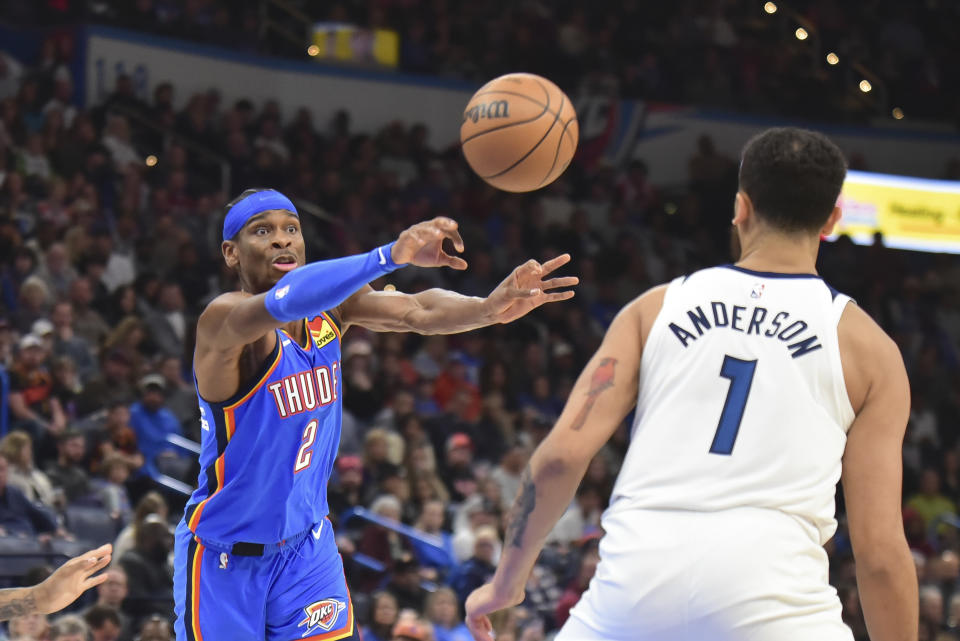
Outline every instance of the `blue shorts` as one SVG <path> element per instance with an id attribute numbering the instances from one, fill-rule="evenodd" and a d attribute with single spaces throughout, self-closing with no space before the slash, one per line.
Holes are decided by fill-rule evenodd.
<path id="1" fill-rule="evenodd" d="M 176 529 L 174 586 L 176 619 L 175 628 L 177 641 L 290 641 L 302 639 L 331 641 L 360 638 L 332 527 L 329 521 L 325 520 L 312 529 L 289 539 L 282 546 L 268 546 L 260 556 L 237 555 L 233 548 L 212 542 L 198 540 L 182 520 Z"/>

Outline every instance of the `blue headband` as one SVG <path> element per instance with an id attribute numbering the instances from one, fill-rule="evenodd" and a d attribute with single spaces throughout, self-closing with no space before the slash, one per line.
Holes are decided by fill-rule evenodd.
<path id="1" fill-rule="evenodd" d="M 284 195 L 271 189 L 253 193 L 233 205 L 227 213 L 223 226 L 223 240 L 232 240 L 252 217 L 265 211 L 274 210 L 286 210 L 298 216 L 298 212 L 292 202 Z"/>

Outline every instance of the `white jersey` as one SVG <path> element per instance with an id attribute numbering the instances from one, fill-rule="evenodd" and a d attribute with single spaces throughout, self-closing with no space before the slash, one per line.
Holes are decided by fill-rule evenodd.
<path id="1" fill-rule="evenodd" d="M 847 432 L 855 416 L 844 385 L 836 327 L 849 298 L 835 291 L 817 276 L 756 272 L 733 266 L 706 269 L 673 281 L 667 288 L 661 310 L 652 327 L 642 354 L 638 403 L 629 450 L 617 480 L 604 521 L 605 529 L 623 527 L 624 516 L 632 510 L 681 510 L 709 512 L 740 508 L 769 508 L 804 520 L 823 545 L 836 531 L 834 499 Z"/>

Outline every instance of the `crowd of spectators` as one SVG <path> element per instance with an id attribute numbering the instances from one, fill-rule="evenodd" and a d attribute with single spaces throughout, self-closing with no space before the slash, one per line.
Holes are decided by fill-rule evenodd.
<path id="1" fill-rule="evenodd" d="M 215 91 L 190 97 L 183 112 L 172 109 L 174 85 L 160 85 L 149 104 L 137 100 L 124 76 L 104 105 L 85 111 L 61 99 L 70 73 L 56 58 L 25 66 L 16 86 L 0 84 L 0 364 L 9 377 L 9 431 L 0 443 L 0 539 L 35 539 L 52 544 L 88 534 L 90 513 L 108 515 L 116 562 L 109 579 L 77 612 L 48 624 L 43 616 L 11 621 L 10 638 L 80 640 L 88 627 L 96 641 L 169 639 L 171 526 L 180 516 L 184 498 L 160 483 L 161 474 L 195 483 L 195 461 L 167 437 L 201 438 L 191 370 L 195 318 L 210 298 L 237 285 L 218 253 L 223 203 L 247 186 L 271 186 L 323 207 L 324 217 L 303 216 L 309 259 L 355 253 L 388 241 L 410 224 L 443 213 L 460 221 L 468 271 L 402 269 L 388 281 L 407 293 L 438 285 L 482 297 L 521 261 L 569 252 L 581 282 L 572 301 L 545 307 L 517 322 L 453 337 L 377 334 L 353 328 L 343 337 L 343 443 L 328 497 L 365 639 L 464 640 L 460 617 L 464 597 L 491 575 L 501 549 L 504 512 L 514 497 L 525 461 L 555 420 L 578 373 L 620 306 L 651 286 L 708 265 L 725 262 L 737 165 L 704 139 L 691 156 L 689 185 L 666 191 L 648 183 L 643 162 L 586 169 L 575 164 L 549 188 L 524 196 L 499 193 L 473 177 L 457 150 L 430 149 L 425 124 L 395 123 L 378 132 L 353 132 L 347 113 L 328 123 L 312 123 L 308 110 L 283 115 L 276 103 L 222 105 Z M 953 517 L 960 497 L 960 358 L 960 263 L 954 255 L 891 251 L 881 244 L 858 247 L 845 239 L 823 246 L 820 268 L 827 281 L 852 296 L 897 340 L 913 383 L 913 407 L 905 450 L 905 522 L 923 590 L 921 640 L 958 640 L 960 539 Z M 558 524 L 527 586 L 525 603 L 494 621 L 498 639 L 541 640 L 563 622 L 596 568 L 600 515 L 629 442 L 626 423 L 592 462 L 574 501 Z M 147 114 L 183 137 L 223 152 L 232 164 L 232 185 L 224 188 L 186 147 L 130 128 L 129 112 Z M 833 579 L 858 640 L 865 639 L 841 501 L 839 531 L 829 545 Z M 341 517 L 357 506 L 439 537 L 440 546 L 409 539 L 392 529 Z M 38 567 L 21 579 L 33 583 L 46 572 Z M 148 149 L 159 157 L 152 168 L 141 161 Z"/>
<path id="2" fill-rule="evenodd" d="M 836 120 L 858 120 L 889 115 L 896 106 L 910 118 L 950 120 L 960 126 L 960 77 L 952 70 L 960 51 L 954 35 L 960 27 L 960 8 L 956 2 L 873 0 L 851 4 L 827 0 L 783 0 L 774 14 L 765 14 L 763 0 L 682 0 L 674 3 L 618 2 L 614 12 L 607 3 L 557 2 L 471 2 L 467 0 L 344 0 L 322 3 L 294 0 L 290 3 L 313 21 L 397 30 L 400 36 L 400 69 L 482 82 L 505 72 L 528 71 L 548 76 L 570 93 L 586 85 L 626 97 Z M 263 14 L 259 0 L 59 0 L 45 3 L 32 0 L 8 0 L 7 17 L 23 21 L 88 19 L 230 47 L 305 58 L 306 45 L 265 27 L 265 18 L 283 27 L 285 35 L 303 33 L 306 25 L 283 10 L 269 9 Z M 877 90 L 866 96 L 857 89 L 864 71 Z M 793 34 L 801 25 L 811 36 L 801 42 Z M 828 51 L 837 55 L 840 63 L 832 66 L 825 61 Z"/>

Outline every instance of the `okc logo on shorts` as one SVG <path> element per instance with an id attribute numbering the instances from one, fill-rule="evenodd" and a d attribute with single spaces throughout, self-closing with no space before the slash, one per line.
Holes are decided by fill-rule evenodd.
<path id="1" fill-rule="evenodd" d="M 330 598 L 310 604 L 303 609 L 307 617 L 297 625 L 300 627 L 306 625 L 307 628 L 302 637 L 309 635 L 317 628 L 328 631 L 332 628 L 339 615 L 346 607 L 345 603 L 335 599 Z"/>

